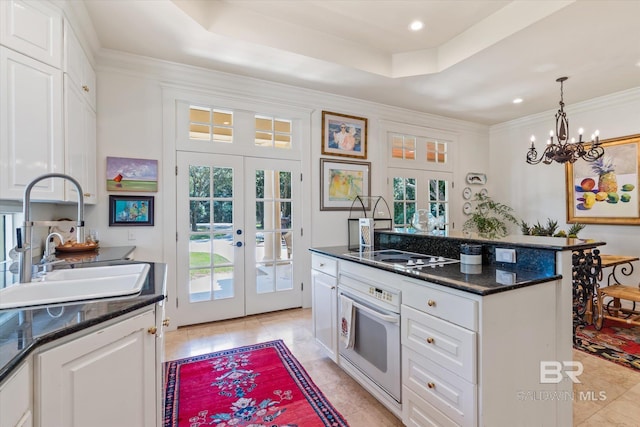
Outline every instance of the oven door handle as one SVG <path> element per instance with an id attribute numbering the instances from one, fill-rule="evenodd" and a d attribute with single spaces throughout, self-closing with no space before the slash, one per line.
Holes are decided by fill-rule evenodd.
<path id="1" fill-rule="evenodd" d="M 368 313 L 373 316 L 388 323 L 392 323 L 394 324 L 399 323 L 399 315 L 386 315 L 379 312 L 363 305 L 350 298 L 343 294 L 342 296 L 352 301 L 352 304 L 359 309 L 363 311 Z"/>

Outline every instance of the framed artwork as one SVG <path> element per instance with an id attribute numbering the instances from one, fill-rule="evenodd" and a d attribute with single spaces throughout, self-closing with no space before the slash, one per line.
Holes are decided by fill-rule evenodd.
<path id="1" fill-rule="evenodd" d="M 107 191 L 124 191 L 147 192 L 158 192 L 158 161 L 156 160 L 113 157 L 107 157 L 106 175 L 107 185 Z"/>
<path id="2" fill-rule="evenodd" d="M 640 134 L 601 141 L 601 145 L 604 149 L 604 155 L 592 163 L 581 159 L 572 164 L 568 162 L 565 167 L 567 202 L 567 223 L 615 224 L 640 224 L 640 203 L 638 190 L 640 171 Z"/>
<path id="3" fill-rule="evenodd" d="M 154 226 L 154 196 L 119 196 L 109 195 L 109 226 Z"/>
<path id="4" fill-rule="evenodd" d="M 320 210 L 349 210 L 356 196 L 370 196 L 371 186 L 371 162 L 355 162 L 343 160 L 337 160 L 320 158 L 320 179 L 321 191 Z"/>
<path id="5" fill-rule="evenodd" d="M 367 119 L 353 116 L 323 111 L 322 114 L 322 154 L 355 158 L 367 159 Z"/>

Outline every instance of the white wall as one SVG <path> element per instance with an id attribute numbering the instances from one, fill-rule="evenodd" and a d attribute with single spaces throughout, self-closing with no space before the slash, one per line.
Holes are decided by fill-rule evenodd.
<path id="1" fill-rule="evenodd" d="M 176 240 L 166 236 L 175 229 L 174 184 L 167 181 L 173 178 L 171 153 L 163 150 L 163 114 L 162 87 L 198 89 L 223 96 L 277 103 L 311 111 L 311 132 L 304 142 L 309 144 L 303 164 L 305 174 L 304 191 L 311 194 L 311 221 L 304 234 L 311 232 L 311 247 L 345 245 L 347 241 L 347 224 L 348 212 L 320 211 L 320 185 L 319 160 L 321 156 L 322 110 L 368 118 L 368 161 L 372 162 L 372 195 L 386 195 L 386 144 L 380 134 L 380 121 L 384 120 L 443 131 L 454 134 L 457 139 L 454 179 L 462 184 L 455 186 L 453 198 L 460 202 L 466 172 L 489 172 L 488 127 L 471 123 L 399 109 L 394 107 L 278 84 L 112 52 L 102 52 L 97 58 L 98 93 L 97 168 L 99 187 L 98 205 L 87 212 L 87 227 L 99 229 L 102 246 L 136 245 L 135 259 L 169 263 L 170 275 L 175 271 L 175 248 L 168 247 Z M 105 182 L 106 156 L 133 157 L 159 160 L 160 173 L 159 190 L 156 194 L 155 227 L 135 227 L 136 240 L 129 240 L 127 232 L 133 228 L 108 227 L 108 195 Z M 453 220 L 460 228 L 462 218 L 461 203 L 456 207 L 454 200 Z M 172 290 L 175 286 L 173 278 L 168 285 L 170 295 L 177 295 Z M 305 297 L 305 306 L 311 302 Z"/>
<path id="2" fill-rule="evenodd" d="M 368 118 L 369 143 L 367 161 L 372 162 L 372 195 L 383 195 L 386 191 L 385 146 L 379 135 L 379 120 L 388 120 L 452 132 L 459 136 L 454 180 L 462 182 L 456 189 L 454 197 L 461 200 L 464 177 L 467 172 L 488 172 L 488 128 L 484 126 L 323 93 L 288 86 L 284 92 L 282 85 L 154 61 L 112 53 L 102 56 L 98 70 L 98 179 L 103 182 L 106 156 L 136 157 L 158 159 L 163 169 L 161 85 L 180 85 L 191 87 L 196 83 L 208 91 L 224 90 L 226 97 L 230 93 L 245 94 L 248 87 L 257 90 L 251 95 L 257 99 L 271 99 L 313 110 L 310 140 L 311 164 L 310 177 L 305 188 L 312 193 L 312 247 L 347 244 L 346 223 L 348 212 L 319 211 L 319 160 L 321 156 L 321 112 L 325 110 Z M 135 257 L 166 262 L 158 244 L 161 240 L 163 225 L 167 215 L 159 208 L 163 201 L 156 200 L 156 227 L 136 229 L 136 241 L 130 241 L 125 230 L 107 226 L 108 193 L 101 182 L 99 196 L 99 205 L 89 214 L 92 227 L 98 223 L 102 241 L 109 245 L 122 245 L 135 244 L 138 248 Z M 162 180 L 155 198 L 174 197 L 164 193 Z M 459 220 L 463 217 L 458 208 L 454 213 Z"/>
<path id="3" fill-rule="evenodd" d="M 558 220 L 561 228 L 567 230 L 565 167 L 556 163 L 549 165 L 527 165 L 526 160 L 527 149 L 530 145 L 530 135 L 537 135 L 537 145 L 541 152 L 550 129 L 555 129 L 555 109 L 544 113 L 526 117 L 491 127 L 490 133 L 490 167 L 489 182 L 492 193 L 496 199 L 514 208 L 516 216 L 530 223 L 539 221 L 543 223 L 549 218 Z M 640 88 L 631 90 L 591 100 L 583 103 L 565 106 L 570 128 L 570 136 L 577 134 L 577 129 L 583 127 L 589 136 L 596 128 L 600 131 L 601 140 L 640 133 Z M 579 235 L 582 238 L 591 238 L 607 242 L 600 251 L 610 254 L 640 256 L 640 225 L 611 225 L 589 224 Z M 629 282 L 638 283 L 639 268 Z"/>

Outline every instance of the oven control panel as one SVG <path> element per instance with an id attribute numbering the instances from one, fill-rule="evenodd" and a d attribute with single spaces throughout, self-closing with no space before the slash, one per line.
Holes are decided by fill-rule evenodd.
<path id="1" fill-rule="evenodd" d="M 368 291 L 369 295 L 379 300 L 387 302 L 392 303 L 396 302 L 398 295 L 389 291 L 372 286 L 370 286 Z"/>

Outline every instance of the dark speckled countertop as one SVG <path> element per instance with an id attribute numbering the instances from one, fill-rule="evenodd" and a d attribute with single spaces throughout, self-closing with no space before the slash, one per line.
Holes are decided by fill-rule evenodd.
<path id="1" fill-rule="evenodd" d="M 349 251 L 347 246 L 336 246 L 334 247 L 310 248 L 312 252 L 366 265 L 399 274 L 405 276 L 427 281 L 448 287 L 483 296 L 560 279 L 562 276 L 549 271 L 532 271 L 516 268 L 512 266 L 484 265 L 466 265 L 458 263 L 450 264 L 439 267 L 431 267 L 427 266 L 421 269 L 400 270 L 362 259 L 358 259 L 358 251 Z"/>
<path id="2" fill-rule="evenodd" d="M 117 298 L 108 298 L 77 303 L 40 306 L 27 309 L 10 309 L 0 310 L 0 383 L 35 349 L 44 344 L 153 304 L 162 301 L 165 297 L 166 264 L 149 262 L 151 268 L 140 293 L 132 296 Z M 105 261 L 85 265 L 84 266 L 110 265 L 137 262 L 135 261 Z"/>

